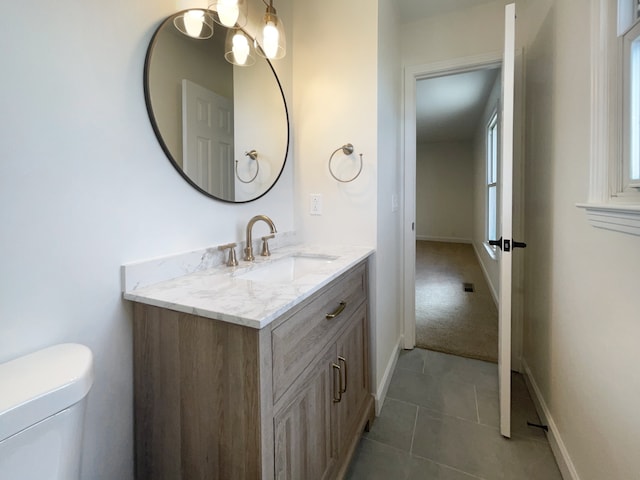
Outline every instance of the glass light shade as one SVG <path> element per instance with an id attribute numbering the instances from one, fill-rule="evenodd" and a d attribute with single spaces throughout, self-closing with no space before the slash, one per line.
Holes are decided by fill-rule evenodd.
<path id="1" fill-rule="evenodd" d="M 207 10 L 199 9 L 191 9 L 183 11 L 174 18 L 174 25 L 183 34 L 196 39 L 209 39 L 213 34 L 213 22 L 211 16 Z"/>
<path id="2" fill-rule="evenodd" d="M 240 28 L 246 25 L 248 18 L 248 4 L 247 0 L 210 0 L 209 9 L 213 14 L 213 18 L 216 23 L 231 28 Z"/>
<path id="3" fill-rule="evenodd" d="M 242 29 L 229 29 L 225 41 L 225 59 L 230 63 L 237 66 L 250 66 L 254 64 L 256 60 L 252 52 L 250 39 Z"/>
<path id="4" fill-rule="evenodd" d="M 269 59 L 282 59 L 286 54 L 286 37 L 284 27 L 281 21 L 276 14 L 273 8 L 267 10 L 264 19 L 263 28 L 259 30 L 255 41 L 256 50 L 260 55 Z"/>

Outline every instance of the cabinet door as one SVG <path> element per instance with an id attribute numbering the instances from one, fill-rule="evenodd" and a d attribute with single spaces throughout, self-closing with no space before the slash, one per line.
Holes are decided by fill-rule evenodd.
<path id="1" fill-rule="evenodd" d="M 367 308 L 365 303 L 358 308 L 349 321 L 350 325 L 338 341 L 337 345 L 338 355 L 338 363 L 341 367 L 342 383 L 342 391 L 341 400 L 338 404 L 339 447 L 341 451 L 352 438 L 360 433 L 354 431 L 361 419 L 366 401 L 369 396 L 369 383 L 367 363 L 368 359 L 368 348 Z"/>
<path id="2" fill-rule="evenodd" d="M 275 448 L 275 478 L 280 480 L 321 479 L 331 478 L 337 461 L 337 441 L 335 428 L 332 428 L 334 412 L 333 401 L 335 389 L 339 388 L 337 378 L 339 371 L 333 366 L 336 359 L 336 351 L 334 347 L 327 351 L 300 383 L 293 387 L 295 392 L 291 394 L 291 399 L 287 404 L 274 418 Z"/>

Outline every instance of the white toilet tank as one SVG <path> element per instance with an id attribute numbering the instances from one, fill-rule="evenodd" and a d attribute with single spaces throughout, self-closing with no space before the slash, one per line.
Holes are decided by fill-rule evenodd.
<path id="1" fill-rule="evenodd" d="M 93 356 L 88 347 L 77 344 L 63 344 L 50 347 L 0 365 L 0 480 L 74 480 L 79 479 L 85 399 L 93 383 Z"/>

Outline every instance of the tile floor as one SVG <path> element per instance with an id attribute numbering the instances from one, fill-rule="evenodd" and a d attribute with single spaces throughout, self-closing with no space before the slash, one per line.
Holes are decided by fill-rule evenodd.
<path id="1" fill-rule="evenodd" d="M 504 439 L 499 432 L 497 364 L 420 349 L 401 352 L 382 411 L 369 432 L 365 432 L 357 449 L 347 475 L 347 480 L 466 480 L 472 479 L 545 480 L 561 480 L 562 478 L 543 430 L 527 426 L 527 420 L 537 424 L 539 420 L 521 374 L 514 374 L 512 380 L 512 439 Z"/>

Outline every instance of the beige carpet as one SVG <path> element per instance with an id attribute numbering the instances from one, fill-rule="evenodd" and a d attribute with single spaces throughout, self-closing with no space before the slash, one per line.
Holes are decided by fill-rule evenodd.
<path id="1" fill-rule="evenodd" d="M 472 246 L 467 244 L 421 241 L 416 242 L 416 344 L 420 347 L 461 356 L 496 362 L 498 353 L 498 314 L 497 309 Z M 474 292 L 465 292 L 464 283 L 473 283 Z"/>

